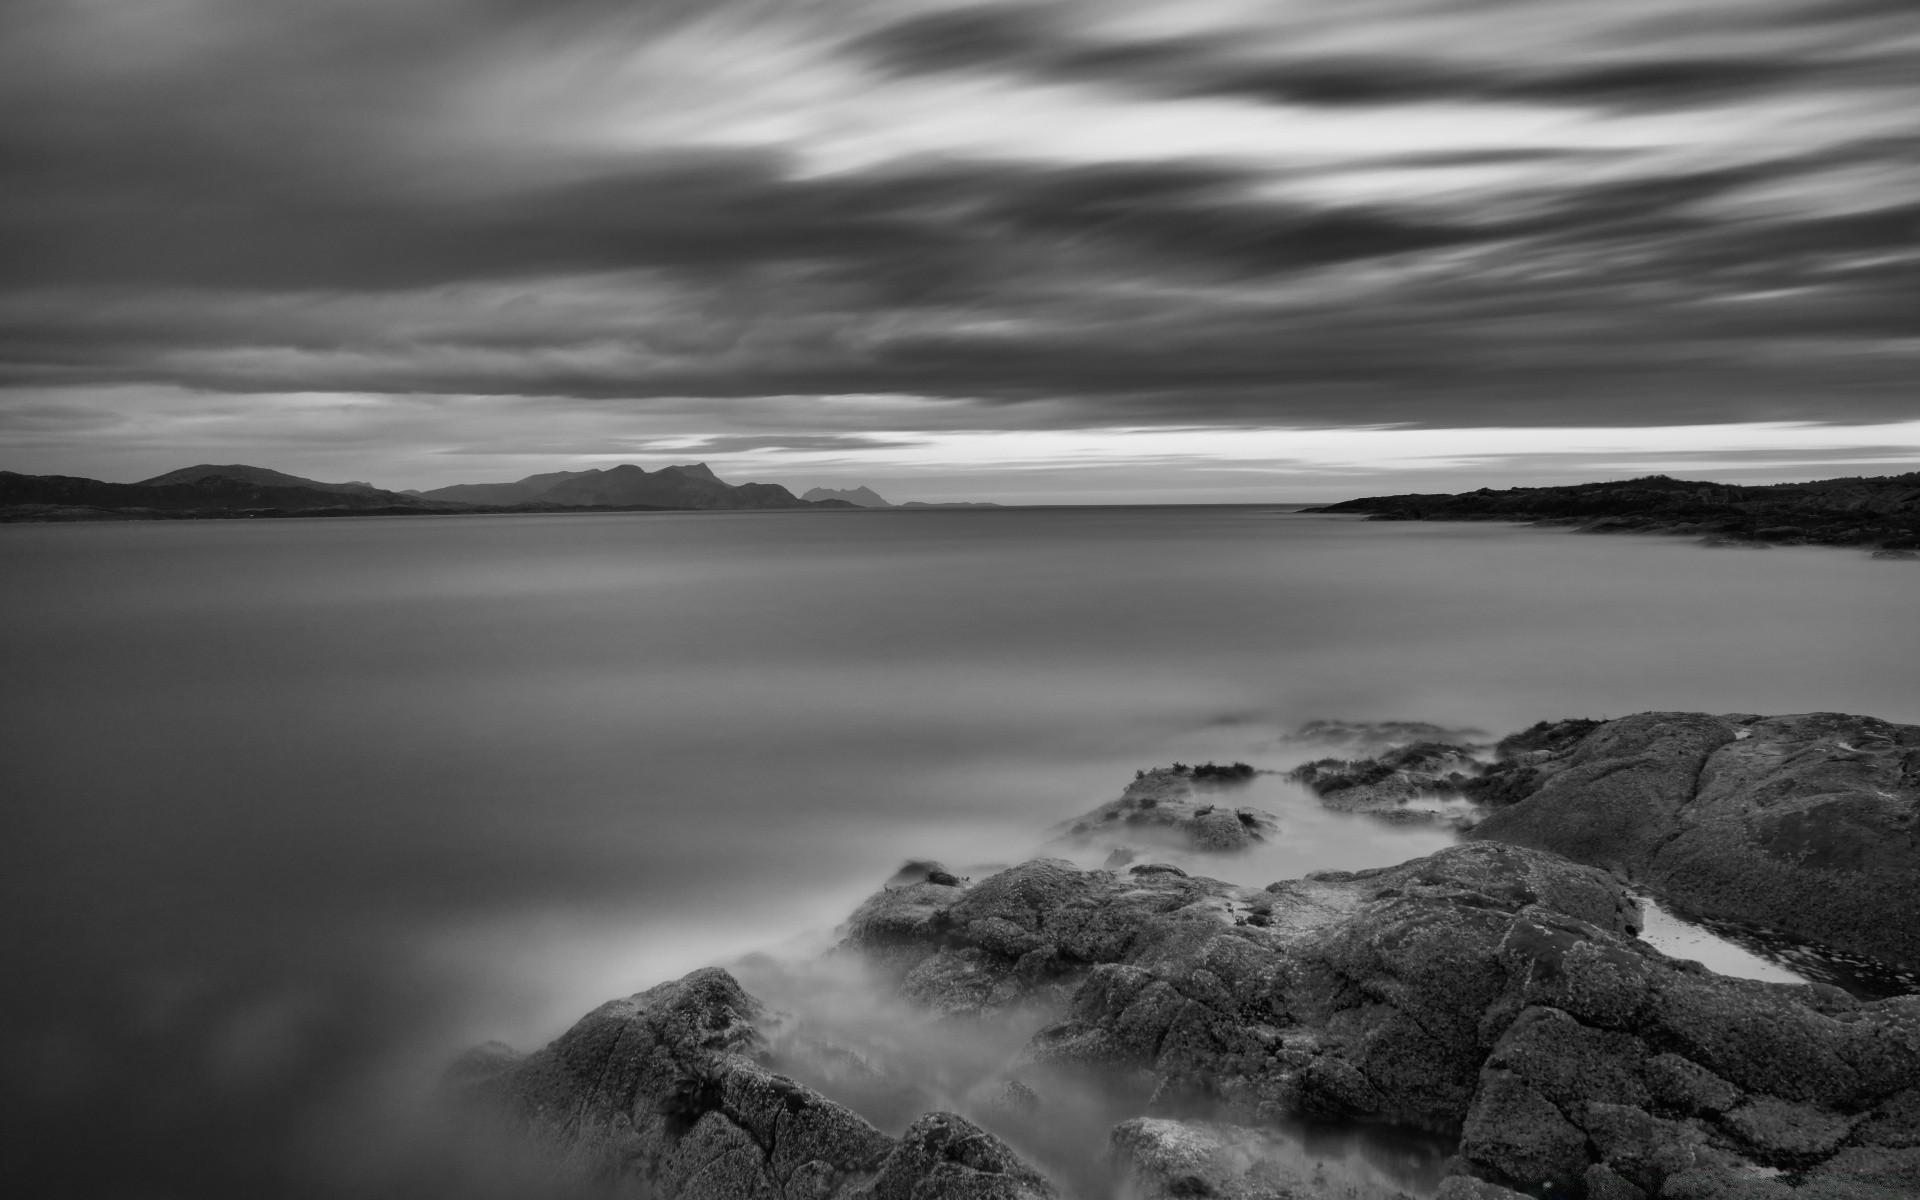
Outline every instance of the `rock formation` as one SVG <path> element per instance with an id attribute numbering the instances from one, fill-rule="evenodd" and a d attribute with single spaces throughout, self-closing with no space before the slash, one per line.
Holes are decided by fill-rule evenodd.
<path id="1" fill-rule="evenodd" d="M 1492 1181 L 1542 1194 L 1695 1197 L 1894 1197 L 1920 1184 L 1920 996 L 1864 1004 L 1832 988 L 1735 981 L 1663 956 L 1632 937 L 1638 908 L 1612 874 L 1522 847 L 1479 842 L 1379 871 L 1329 873 L 1252 890 L 1151 867 L 1116 875 L 1046 860 L 1022 865 L 968 887 L 922 883 L 881 893 L 854 915 L 847 942 L 897 971 L 901 993 L 954 1015 L 1066 997 L 1066 1019 L 1035 1036 L 1017 1065 L 1023 1077 L 1048 1070 L 1117 1072 L 1154 1105 L 1204 1098 L 1255 1124 L 1307 1116 L 1384 1123 L 1456 1137 L 1463 1166 Z"/>
<path id="2" fill-rule="evenodd" d="M 1475 729 L 1452 729 L 1427 722 L 1395 721 L 1364 722 L 1332 719 L 1316 719 L 1302 724 L 1292 733 L 1281 739 L 1283 743 L 1301 744 L 1340 749 L 1354 755 L 1373 755 L 1417 743 L 1438 743 L 1466 748 L 1483 748 L 1489 744 L 1483 731 Z"/>
<path id="3" fill-rule="evenodd" d="M 1328 792 L 1448 786 L 1493 810 L 1466 843 L 1396 866 L 1246 887 L 1151 863 L 1116 872 L 1042 858 L 971 881 L 932 861 L 912 862 L 850 917 L 838 954 L 860 959 L 905 1001 L 959 1023 L 1018 1016 L 1040 1032 L 973 1092 L 982 1121 L 1047 1121 L 1059 1088 L 1095 1084 L 1105 1101 L 1131 1113 L 1110 1135 L 1121 1178 L 1137 1200 L 1392 1200 L 1400 1185 L 1270 1151 L 1276 1126 L 1311 1120 L 1405 1131 L 1436 1140 L 1455 1170 L 1437 1200 L 1586 1197 L 1590 1200 L 1883 1200 L 1920 1195 L 1920 994 L 1866 1002 L 1833 987 L 1728 979 L 1642 943 L 1630 878 L 1696 909 L 1781 926 L 1880 958 L 1911 962 L 1916 933 L 1915 820 L 1920 728 L 1832 714 L 1774 717 L 1655 713 L 1615 720 L 1544 723 L 1500 742 L 1486 767 L 1451 745 L 1402 746 L 1373 761 L 1316 764 L 1306 777 Z M 1005 1200 L 1053 1195 L 1052 1186 L 996 1138 L 952 1113 L 923 1116 L 896 1139 L 788 1075 L 762 1028 L 772 1019 L 725 971 L 707 970 L 601 1008 L 535 1055 L 482 1047 L 455 1068 L 453 1086 L 470 1103 L 530 1135 L 568 1177 L 641 1188 L 666 1200 L 729 1196 Z M 1260 823 L 1198 803 L 1216 768 L 1145 771 L 1121 799 L 1081 820 L 1088 832 L 1146 817 L 1185 839 L 1219 824 L 1225 850 L 1261 833 Z M 809 1053 L 788 1048 L 786 1067 L 829 1087 Z"/>
<path id="4" fill-rule="evenodd" d="M 1368 815 L 1393 823 L 1449 823 L 1464 827 L 1471 825 L 1480 813 L 1464 796 L 1470 780 L 1480 776 L 1482 764 L 1469 749 L 1451 743 L 1417 742 L 1362 760 L 1320 759 L 1289 771 L 1288 778 L 1310 788 L 1330 809 Z"/>
<path id="5" fill-rule="evenodd" d="M 1279 828 L 1273 816 L 1261 810 L 1219 803 L 1219 792 L 1252 778 L 1255 769 L 1240 762 L 1224 768 L 1210 763 L 1197 766 L 1178 765 L 1142 771 L 1119 798 L 1071 822 L 1061 834 L 1065 840 L 1087 844 L 1106 841 L 1132 840 L 1205 852 L 1229 852 L 1244 849 L 1273 835 Z"/>
<path id="6" fill-rule="evenodd" d="M 1920 966 L 1920 728 L 1830 712 L 1774 717 L 1646 712 L 1612 721 L 1542 725 L 1502 744 L 1499 759 L 1475 790 L 1478 797 L 1503 804 L 1467 835 L 1475 839 L 1533 846 L 1625 873 L 1661 897 L 1697 914 L 1776 928 L 1823 944 L 1909 967 Z"/>
<path id="7" fill-rule="evenodd" d="M 461 1101 L 482 1120 L 502 1122 L 548 1158 L 551 1175 L 609 1191 L 696 1200 L 1052 1200 L 1054 1188 L 997 1139 L 953 1113 L 932 1113 L 913 1123 L 898 1139 L 767 1065 L 767 1042 L 755 1024 L 767 1014 L 726 971 L 710 968 L 599 1008 L 538 1053 L 521 1056 L 498 1044 L 480 1048 L 457 1063 L 448 1080 Z"/>

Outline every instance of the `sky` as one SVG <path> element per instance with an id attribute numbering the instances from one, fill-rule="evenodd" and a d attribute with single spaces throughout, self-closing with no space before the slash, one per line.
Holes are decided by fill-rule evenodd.
<path id="1" fill-rule="evenodd" d="M 1920 468 L 1920 10 L 1909 0 L 1010 0 L 12 0 L 0 13 L 0 469 L 133 480 L 196 462 L 246 462 L 310 476 L 419 488 L 613 464 L 707 461 L 727 479 L 877 488 L 894 499 L 1279 501 L 1649 474 L 1763 482 Z"/>

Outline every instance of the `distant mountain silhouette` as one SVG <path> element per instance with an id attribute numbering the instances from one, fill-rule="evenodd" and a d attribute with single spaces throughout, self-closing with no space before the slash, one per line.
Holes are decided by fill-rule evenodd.
<path id="1" fill-rule="evenodd" d="M 869 488 L 863 485 L 852 489 L 833 489 L 818 487 L 810 489 L 802 495 L 802 499 L 812 502 L 827 500 L 839 500 L 862 508 L 889 508 L 894 506 Z"/>
<path id="2" fill-rule="evenodd" d="M 327 483 L 290 475 L 269 469 L 240 464 L 224 465 L 202 464 L 173 471 L 138 482 L 134 486 L 168 486 L 197 484 L 212 479 L 234 480 L 263 487 L 303 488 L 326 492 L 371 495 L 388 494 L 366 482 Z"/>
<path id="3" fill-rule="evenodd" d="M 119 484 L 68 476 L 32 476 L 0 471 L 0 517 L 11 520 L 82 520 L 116 516 L 207 516 L 454 511 L 454 506 L 373 488 L 366 484 L 324 484 L 265 469 L 236 465 L 224 467 L 200 466 L 169 473 L 141 483 Z"/>
<path id="4" fill-rule="evenodd" d="M 633 464 L 578 473 L 533 497 L 530 502 L 545 506 L 617 506 L 640 505 L 702 509 L 755 509 L 811 506 L 780 485 L 752 483 L 729 485 L 720 480 L 705 463 L 664 467 L 650 473 Z"/>
<path id="5" fill-rule="evenodd" d="M 564 471 L 533 475 L 511 483 L 469 484 L 453 485 L 416 493 L 426 499 L 469 504 L 508 506 L 530 502 L 552 487 L 589 473 Z"/>
<path id="6" fill-rule="evenodd" d="M 363 482 L 325 483 L 246 464 L 200 465 L 169 472 L 135 484 L 121 484 L 70 476 L 33 476 L 0 471 L 0 521 L 48 521 L 302 515 L 568 511 L 582 509 L 737 509 L 849 508 L 855 505 L 842 499 L 802 500 L 780 485 L 756 483 L 727 485 L 704 463 L 667 466 L 651 473 L 629 463 L 608 469 L 540 474 L 510 483 L 454 485 L 425 492 L 389 492 Z"/>

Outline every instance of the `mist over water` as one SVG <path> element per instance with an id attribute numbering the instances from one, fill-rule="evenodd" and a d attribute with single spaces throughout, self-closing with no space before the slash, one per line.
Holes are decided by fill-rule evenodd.
<path id="1" fill-rule="evenodd" d="M 0 527 L 0 786 L 6 813 L 0 860 L 11 950 L 3 988 L 7 1173 L 42 1196 L 429 1196 L 438 1184 L 414 1153 L 420 1102 L 454 1053 L 486 1038 L 538 1046 L 602 1000 L 763 949 L 795 962 L 909 857 L 984 868 L 1025 858 L 1064 820 L 1115 797 L 1140 767 L 1211 759 L 1285 768 L 1309 753 L 1282 735 L 1310 718 L 1413 719 L 1502 733 L 1543 719 L 1663 709 L 1768 712 L 1839 710 L 1920 722 L 1911 565 L 1829 550 L 1709 551 L 1678 541 L 1467 525 L 1385 525 L 1248 507 L 424 518 Z M 1282 840 L 1206 873 L 1247 883 L 1402 860 L 1445 844 L 1436 830 L 1391 830 L 1326 813 L 1264 776 L 1245 799 L 1282 816 Z"/>

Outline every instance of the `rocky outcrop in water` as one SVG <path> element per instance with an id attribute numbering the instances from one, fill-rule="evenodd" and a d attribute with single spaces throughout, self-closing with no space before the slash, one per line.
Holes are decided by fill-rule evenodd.
<path id="1" fill-rule="evenodd" d="M 1329 809 L 1368 815 L 1393 824 L 1449 823 L 1466 828 L 1480 815 L 1465 798 L 1472 781 L 1480 775 L 1482 764 L 1471 750 L 1451 743 L 1418 742 L 1390 749 L 1373 758 L 1359 760 L 1319 759 L 1289 771 L 1287 778 L 1311 789 Z"/>
<path id="2" fill-rule="evenodd" d="M 1920 1194 L 1920 995 L 1865 1002 L 1832 987 L 1732 980 L 1642 943 L 1632 880 L 1698 910 L 1780 927 L 1899 962 L 1916 937 L 1915 820 L 1920 728 L 1832 714 L 1779 717 L 1654 714 L 1541 724 L 1500 742 L 1489 765 L 1450 745 L 1400 747 L 1375 762 L 1316 763 L 1309 779 L 1331 795 L 1358 788 L 1447 786 L 1492 810 L 1466 843 L 1398 866 L 1248 887 L 1199 877 L 1165 863 L 1095 871 L 1044 858 L 972 880 L 931 861 L 911 863 L 851 916 L 840 951 L 875 965 L 899 997 L 961 1023 L 1039 1011 L 1049 1023 L 981 1087 L 981 1120 L 1047 1121 L 1052 1087 L 1077 1078 L 1140 1116 L 1114 1127 L 1110 1144 L 1134 1196 L 1383 1200 L 1398 1187 L 1270 1152 L 1271 1130 L 1300 1120 L 1391 1128 L 1438 1140 L 1459 1173 L 1439 1190 L 1441 1200 L 1584 1196 L 1591 1200 L 1888 1200 Z M 1012 1199 L 1052 1195 L 1051 1186 L 1001 1142 L 954 1114 L 925 1115 L 896 1139 L 778 1070 L 759 1004 L 727 973 L 711 969 L 603 1007 L 533 1056 L 484 1047 L 455 1068 L 454 1085 L 471 1102 L 532 1136 L 570 1177 L 641 1188 L 666 1200 L 728 1196 Z M 1188 839 L 1209 780 L 1186 768 L 1146 773 L 1090 827 L 1127 826 L 1129 813 L 1178 813 L 1165 828 Z"/>
<path id="3" fill-rule="evenodd" d="M 1486 747 L 1489 743 L 1483 731 L 1475 729 L 1457 729 L 1426 722 L 1400 721 L 1379 721 L 1369 722 L 1332 719 L 1317 719 L 1304 723 L 1279 740 L 1284 744 L 1300 744 L 1340 750 L 1352 756 L 1373 755 L 1417 743 L 1436 743 L 1467 748 Z"/>
<path id="4" fill-rule="evenodd" d="M 1500 757 L 1476 788 L 1476 797 L 1499 805 L 1468 837 L 1536 847 L 1621 872 L 1678 905 L 1701 915 L 1774 928 L 1844 950 L 1910 967 L 1920 966 L 1920 728 L 1842 714 L 1820 713 L 1773 717 L 1648 712 L 1611 721 L 1544 724 L 1501 744 Z"/>
<path id="5" fill-rule="evenodd" d="M 1835 989 L 1732 980 L 1663 956 L 1632 936 L 1638 909 L 1614 875 L 1529 848 L 1479 842 L 1381 871 L 1329 873 L 1254 890 L 1149 867 L 1119 874 L 1039 860 L 965 886 L 919 884 L 876 895 L 853 918 L 847 942 L 893 968 L 903 994 L 957 1015 L 1066 996 L 1066 1019 L 1037 1034 L 1017 1065 L 1023 1079 L 1051 1070 L 1099 1071 L 1159 1106 L 1205 1099 L 1255 1124 L 1304 1117 L 1387 1123 L 1456 1138 L 1462 1165 L 1487 1179 L 1540 1194 L 1683 1197 L 1895 1197 L 1920 1178 L 1920 997 L 1863 1004 Z"/>
<path id="6" fill-rule="evenodd" d="M 597 1009 L 548 1046 L 525 1057 L 494 1044 L 471 1053 L 454 1067 L 448 1081 L 465 1105 L 484 1120 L 501 1121 L 549 1159 L 550 1174 L 596 1190 L 689 1200 L 1048 1200 L 1056 1195 L 1052 1185 L 994 1137 L 951 1112 L 925 1115 L 896 1138 L 767 1065 L 767 1043 L 756 1026 L 765 1011 L 726 971 L 709 968 Z"/>
<path id="7" fill-rule="evenodd" d="M 1083 844 L 1130 841 L 1203 852 L 1231 852 L 1245 849 L 1273 836 L 1280 828 L 1272 815 L 1259 809 L 1224 804 L 1222 793 L 1253 778 L 1256 769 L 1242 763 L 1220 766 L 1211 763 L 1195 766 L 1180 764 L 1140 772 L 1119 798 L 1071 822 L 1060 835 L 1065 841 Z"/>

